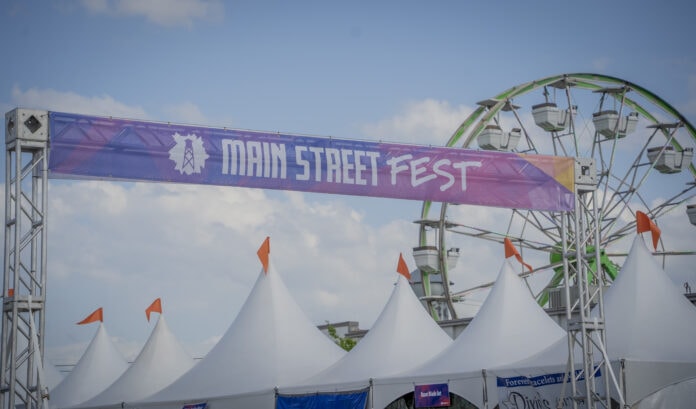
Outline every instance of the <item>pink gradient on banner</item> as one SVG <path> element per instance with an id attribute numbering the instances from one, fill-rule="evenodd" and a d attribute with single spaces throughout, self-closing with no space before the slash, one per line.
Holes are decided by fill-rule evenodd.
<path id="1" fill-rule="evenodd" d="M 574 208 L 574 158 L 387 143 L 179 125 L 51 112 L 49 176 L 53 178 L 80 178 L 201 184 L 379 197 L 550 211 L 568 211 Z"/>

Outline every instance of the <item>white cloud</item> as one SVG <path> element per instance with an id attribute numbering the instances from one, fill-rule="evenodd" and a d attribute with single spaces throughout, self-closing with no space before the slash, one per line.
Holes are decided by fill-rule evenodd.
<path id="1" fill-rule="evenodd" d="M 162 120 L 167 120 L 171 122 L 198 125 L 210 125 L 211 121 L 204 115 L 196 104 L 187 101 L 175 105 L 171 105 L 164 108 L 164 112 L 165 118 Z"/>
<path id="2" fill-rule="evenodd" d="M 82 0 L 83 6 L 89 11 L 96 14 L 106 14 L 143 17 L 153 23 L 164 26 L 182 26 L 191 27 L 196 20 L 211 21 L 220 21 L 224 16 L 224 4 L 217 0 L 150 0 L 146 1 L 134 0 Z"/>
<path id="3" fill-rule="evenodd" d="M 406 104 L 402 112 L 373 124 L 367 124 L 363 126 L 363 132 L 371 138 L 394 142 L 403 142 L 419 144 L 443 146 L 460 124 L 473 110 L 469 107 L 464 106 L 452 107 L 448 102 L 429 99 L 420 101 L 414 101 Z"/>
<path id="4" fill-rule="evenodd" d="M 88 115 L 109 116 L 125 118 L 146 119 L 149 117 L 141 106 L 130 106 L 121 102 L 117 101 L 112 97 L 108 95 L 94 96 L 85 96 L 72 92 L 67 92 L 50 89 L 45 89 L 31 88 L 23 90 L 18 86 L 14 86 L 12 90 L 11 105 L 29 108 L 33 108 L 61 112 L 73 112 Z"/>
<path id="5" fill-rule="evenodd" d="M 196 351 L 209 348 L 199 344 L 222 334 L 231 323 L 260 271 L 255 252 L 265 236 L 270 234 L 274 263 L 293 295 L 314 323 L 351 319 L 370 326 L 388 297 L 399 251 L 407 252 L 415 238 L 412 222 L 404 221 L 373 227 L 355 217 L 356 211 L 335 197 L 309 196 L 310 200 L 289 200 L 285 194 L 268 195 L 261 190 L 142 183 L 122 184 L 107 182 L 56 182 L 51 187 L 49 236 L 51 307 L 62 310 L 60 316 L 50 322 L 49 343 L 73 333 L 72 324 L 94 305 L 102 305 L 109 314 L 109 332 L 123 339 L 144 342 L 148 327 L 132 324 L 144 321 L 142 311 L 154 297 L 162 297 L 173 331 Z M 119 194 L 118 213 L 103 211 L 114 190 Z"/>

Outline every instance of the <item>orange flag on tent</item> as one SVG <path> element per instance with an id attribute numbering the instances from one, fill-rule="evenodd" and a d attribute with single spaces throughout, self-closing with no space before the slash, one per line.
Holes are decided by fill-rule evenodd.
<path id="1" fill-rule="evenodd" d="M 260 248 L 258 249 L 257 254 L 261 262 L 263 267 L 264 273 L 268 273 L 269 262 L 270 246 L 270 237 L 266 237 Z"/>
<path id="2" fill-rule="evenodd" d="M 505 254 L 506 259 L 514 255 L 519 262 L 527 268 L 528 268 L 531 273 L 532 267 L 528 264 L 524 262 L 521 256 L 516 248 L 509 238 L 506 237 L 504 240 Z"/>
<path id="3" fill-rule="evenodd" d="M 150 319 L 150 314 L 153 312 L 162 313 L 161 299 L 157 297 L 157 299 L 153 301 L 149 307 L 145 310 L 146 315 L 148 322 Z"/>
<path id="4" fill-rule="evenodd" d="M 646 214 L 640 211 L 636 212 L 637 231 L 639 234 L 645 232 L 650 231 L 651 233 L 654 249 L 656 249 L 661 233 L 660 229 L 657 226 Z"/>
<path id="5" fill-rule="evenodd" d="M 411 281 L 411 275 L 407 265 L 403 257 L 402 253 L 400 253 L 396 271 L 400 274 L 404 276 L 407 280 Z"/>
<path id="6" fill-rule="evenodd" d="M 98 321 L 103 322 L 103 309 L 104 308 L 100 307 L 89 315 L 84 319 L 81 321 L 77 323 L 77 325 L 81 325 L 90 323 Z"/>

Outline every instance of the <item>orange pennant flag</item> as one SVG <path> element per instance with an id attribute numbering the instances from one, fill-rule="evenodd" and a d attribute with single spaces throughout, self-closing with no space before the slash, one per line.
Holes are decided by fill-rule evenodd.
<path id="1" fill-rule="evenodd" d="M 528 268 L 530 272 L 533 270 L 531 266 L 523 261 L 521 256 L 518 251 L 509 238 L 506 237 L 504 240 L 505 256 L 506 259 L 514 255 L 519 262 L 527 268 Z"/>
<path id="2" fill-rule="evenodd" d="M 161 299 L 157 297 L 157 299 L 153 301 L 149 307 L 145 310 L 146 315 L 148 322 L 150 319 L 150 314 L 153 312 L 162 313 Z"/>
<path id="3" fill-rule="evenodd" d="M 77 323 L 77 325 L 81 325 L 90 323 L 98 321 L 103 322 L 103 309 L 104 308 L 100 307 L 84 319 L 81 321 Z"/>
<path id="4" fill-rule="evenodd" d="M 661 230 L 657 226 L 646 214 L 640 211 L 636 212 L 637 231 L 639 234 L 645 232 L 650 231 L 651 233 L 654 249 L 656 249 L 661 234 Z"/>
<path id="5" fill-rule="evenodd" d="M 411 281 L 411 275 L 407 265 L 406 264 L 405 260 L 403 258 L 402 253 L 400 253 L 396 271 L 400 274 L 404 276 L 407 280 Z"/>
<path id="6" fill-rule="evenodd" d="M 263 267 L 264 273 L 268 273 L 269 262 L 270 246 L 270 237 L 266 237 L 266 238 L 260 248 L 258 249 L 257 254 L 261 262 Z"/>

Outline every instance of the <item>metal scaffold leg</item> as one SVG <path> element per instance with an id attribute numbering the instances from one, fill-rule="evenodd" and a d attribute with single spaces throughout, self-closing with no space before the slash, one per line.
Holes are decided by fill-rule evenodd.
<path id="1" fill-rule="evenodd" d="M 563 230 L 567 233 L 573 231 L 575 237 L 566 237 L 563 243 L 565 282 L 566 299 L 571 300 L 571 290 L 574 285 L 578 295 L 576 303 L 567 303 L 566 310 L 568 326 L 568 346 L 569 350 L 568 373 L 572 387 L 573 408 L 577 408 L 583 402 L 586 409 L 611 408 L 610 379 L 619 390 L 607 353 L 602 288 L 606 286 L 605 277 L 601 269 L 599 223 L 594 177 L 595 169 L 593 160 L 578 160 L 576 167 L 576 191 L 575 212 L 562 220 Z M 577 365 L 575 351 L 582 352 L 582 364 Z M 598 376 L 603 381 L 600 386 L 597 381 Z M 622 396 L 617 396 L 618 400 L 623 404 Z M 584 379 L 584 389 L 579 385 Z M 574 223 L 572 229 L 568 228 L 570 223 Z"/>
<path id="2" fill-rule="evenodd" d="M 0 358 L 0 409 L 13 409 L 18 406 L 29 408 L 47 408 L 47 393 L 42 380 L 45 317 L 46 261 L 46 243 L 48 128 L 48 111 L 16 109 L 7 113 L 5 118 L 6 154 L 4 260 L 2 339 Z"/>

